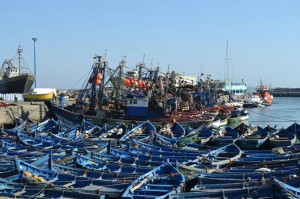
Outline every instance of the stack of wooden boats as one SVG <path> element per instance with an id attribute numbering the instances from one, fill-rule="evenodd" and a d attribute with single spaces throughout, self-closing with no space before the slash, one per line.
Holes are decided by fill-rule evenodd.
<path id="1" fill-rule="evenodd" d="M 39 123 L 20 122 L 14 129 L 2 129 L 0 135 L 0 196 L 23 198 L 186 198 L 239 198 L 243 197 L 262 198 L 282 197 L 287 194 L 299 197 L 299 152 L 300 146 L 293 141 L 299 132 L 297 123 L 286 129 L 265 128 L 248 126 L 243 124 L 235 128 L 226 127 L 218 130 L 202 125 L 194 129 L 184 127 L 179 123 L 164 123 L 159 126 L 154 126 L 151 122 L 147 121 L 139 125 L 124 125 L 126 124 L 96 126 L 84 120 L 77 124 L 69 124 L 49 119 Z M 274 138 L 283 141 L 281 145 L 272 143 Z"/>

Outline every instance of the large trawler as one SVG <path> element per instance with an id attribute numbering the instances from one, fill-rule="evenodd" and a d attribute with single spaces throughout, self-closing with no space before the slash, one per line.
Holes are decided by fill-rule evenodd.
<path id="1" fill-rule="evenodd" d="M 25 65 L 21 65 L 23 59 L 22 56 L 23 49 L 19 46 L 18 49 L 17 57 L 18 63 L 16 66 L 14 63 L 14 59 L 5 60 L 2 65 L 2 67 L 0 73 L 0 93 L 24 93 L 29 91 L 33 84 L 35 80 L 34 76 L 29 72 L 29 68 L 24 66 Z"/>
<path id="2" fill-rule="evenodd" d="M 172 75 L 168 73 L 164 76 L 154 75 L 155 79 L 137 77 L 136 75 L 132 76 L 128 76 L 120 81 L 114 80 L 112 91 L 106 85 L 109 83 L 104 79 L 116 79 L 105 74 L 108 69 L 107 61 L 101 61 L 101 56 L 96 56 L 95 61 L 93 65 L 91 74 L 87 81 L 86 85 L 80 93 L 76 103 L 68 107 L 55 106 L 50 103 L 46 103 L 49 109 L 53 111 L 58 118 L 66 122 L 78 123 L 83 118 L 95 124 L 100 125 L 104 123 L 113 124 L 119 123 L 130 124 L 133 122 L 141 123 L 147 120 L 151 121 L 154 125 L 158 125 L 164 122 L 173 122 L 177 121 L 181 124 L 185 126 L 197 127 L 201 124 L 210 124 L 214 121 L 214 117 L 202 115 L 200 110 L 196 109 L 192 99 L 192 94 L 181 91 L 179 96 L 178 91 L 173 91 L 174 87 L 170 80 Z M 181 88 L 194 85 L 193 81 L 190 82 L 181 76 L 181 80 L 175 87 L 179 86 Z M 112 73 L 119 74 L 116 70 Z M 118 82 L 123 85 L 117 85 Z M 125 86 L 126 89 L 121 89 Z"/>

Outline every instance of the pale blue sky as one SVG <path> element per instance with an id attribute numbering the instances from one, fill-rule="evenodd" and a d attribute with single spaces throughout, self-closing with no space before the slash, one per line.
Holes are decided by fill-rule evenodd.
<path id="1" fill-rule="evenodd" d="M 237 82 L 243 78 L 250 86 L 254 86 L 261 79 L 274 87 L 300 87 L 300 1 L 296 0 L 180 0 L 111 0 L 107 1 L 95 0 L 63 0 L 59 1 L 47 0 L 40 1 L 36 0 L 0 0 L 0 25 L 1 29 L 0 46 L 0 62 L 15 55 L 19 43 L 24 49 L 24 57 L 33 72 L 33 44 L 32 37 L 39 37 L 36 44 L 37 52 L 37 87 L 44 87 L 67 88 L 81 87 L 81 83 L 76 84 L 90 69 L 95 53 L 104 55 L 106 49 L 110 67 L 115 68 L 123 56 L 127 55 L 127 66 L 132 67 L 142 60 L 145 53 L 146 65 L 150 67 L 152 62 L 155 67 L 158 62 L 164 72 L 170 63 L 170 69 L 186 74 L 198 76 L 202 72 L 211 74 L 216 79 L 224 79 L 226 47 L 226 41 L 229 40 L 232 62 L 233 77 Z"/>

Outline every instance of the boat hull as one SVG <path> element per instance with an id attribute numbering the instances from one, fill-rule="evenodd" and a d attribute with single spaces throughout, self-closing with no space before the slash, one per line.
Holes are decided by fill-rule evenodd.
<path id="1" fill-rule="evenodd" d="M 53 92 L 49 92 L 51 93 L 39 94 L 37 94 L 27 93 L 23 95 L 24 101 L 52 101 L 54 93 L 53 95 Z"/>
<path id="2" fill-rule="evenodd" d="M 8 79 L 0 80 L 0 93 L 25 93 L 29 91 L 33 84 L 35 79 L 34 80 L 34 76 L 29 74 L 23 74 L 18 76 L 9 78 Z"/>
<path id="3" fill-rule="evenodd" d="M 121 122 L 127 125 L 129 125 L 135 122 L 138 124 L 142 124 L 145 120 L 141 121 L 137 120 L 136 121 L 121 119 L 116 119 L 104 117 L 96 116 L 85 115 L 69 111 L 65 109 L 59 107 L 50 103 L 47 103 L 48 108 L 52 110 L 53 112 L 59 119 L 68 123 L 73 123 L 77 124 L 81 122 L 83 118 L 83 117 L 88 121 L 96 125 L 110 124 L 113 125 L 118 124 Z M 195 128 L 196 128 L 203 124 L 210 124 L 214 121 L 212 120 L 205 121 L 203 120 L 190 120 L 186 121 L 177 121 L 183 126 L 189 126 Z M 160 118 L 162 119 L 157 119 L 154 121 L 150 120 L 153 125 L 156 126 L 161 125 L 162 122 L 166 122 L 168 119 L 170 123 L 171 122 L 173 118 Z"/>

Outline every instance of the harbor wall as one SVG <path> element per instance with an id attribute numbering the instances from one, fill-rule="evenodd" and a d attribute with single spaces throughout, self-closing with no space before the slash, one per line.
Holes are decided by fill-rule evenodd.
<path id="1" fill-rule="evenodd" d="M 38 122 L 42 120 L 45 116 L 48 110 L 46 105 L 42 102 L 33 102 L 35 103 L 27 102 L 21 102 L 15 103 L 8 101 L 2 101 L 3 103 L 10 104 L 9 106 L 0 106 L 0 124 L 2 128 L 5 124 L 13 124 L 15 118 L 22 118 L 23 120 L 27 118 L 32 121 L 34 122 Z"/>
<path id="2" fill-rule="evenodd" d="M 275 88 L 270 91 L 271 94 L 275 97 L 300 97 L 300 88 L 282 88 L 278 87 L 280 88 Z"/>

